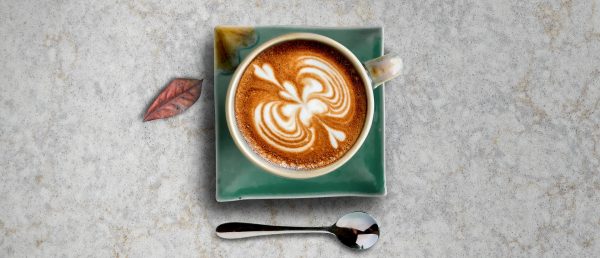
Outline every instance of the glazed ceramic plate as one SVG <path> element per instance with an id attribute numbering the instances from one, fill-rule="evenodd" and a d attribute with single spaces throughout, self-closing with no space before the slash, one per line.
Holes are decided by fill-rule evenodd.
<path id="1" fill-rule="evenodd" d="M 214 78 L 216 149 L 216 198 L 219 202 L 252 199 L 314 198 L 319 197 L 350 196 L 382 196 L 386 194 L 384 156 L 384 97 L 383 87 L 378 87 L 374 92 L 375 107 L 372 127 L 363 145 L 350 161 L 335 171 L 319 177 L 308 179 L 292 179 L 280 177 L 262 170 L 249 161 L 236 147 L 227 127 L 225 115 L 225 99 L 230 80 L 237 65 L 256 47 L 274 37 L 293 32 L 309 32 L 323 35 L 338 41 L 350 50 L 363 62 L 381 56 L 383 52 L 383 29 L 379 27 L 375 28 L 326 28 L 304 27 L 248 27 L 222 26 L 215 28 L 215 63 Z"/>

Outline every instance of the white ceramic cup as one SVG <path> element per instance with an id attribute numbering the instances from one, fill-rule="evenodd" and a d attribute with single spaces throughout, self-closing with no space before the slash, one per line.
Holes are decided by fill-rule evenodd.
<path id="1" fill-rule="evenodd" d="M 396 55 L 390 54 L 362 63 L 358 59 L 351 51 L 338 42 L 332 39 L 318 34 L 308 33 L 291 33 L 276 37 L 264 43 L 252 51 L 239 65 L 236 69 L 230 82 L 226 98 L 226 114 L 227 124 L 231 135 L 236 145 L 247 158 L 256 165 L 264 170 L 283 177 L 299 179 L 311 178 L 323 175 L 333 171 L 347 162 L 359 149 L 368 135 L 373 120 L 374 104 L 373 89 L 385 82 L 396 77 L 401 74 L 402 68 L 402 59 Z M 355 143 L 344 155 L 334 162 L 326 166 L 313 169 L 292 169 L 280 166 L 270 162 L 255 152 L 247 143 L 244 137 L 238 127 L 235 114 L 235 97 L 239 82 L 244 72 L 256 56 L 266 49 L 274 45 L 284 42 L 295 40 L 307 40 L 316 41 L 330 46 L 338 50 L 345 58 L 351 62 L 362 80 L 363 84 L 366 89 L 367 103 L 367 111 L 364 124 L 361 132 Z"/>

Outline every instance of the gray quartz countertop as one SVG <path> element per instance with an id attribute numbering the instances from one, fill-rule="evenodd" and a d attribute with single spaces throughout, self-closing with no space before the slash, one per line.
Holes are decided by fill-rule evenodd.
<path id="1" fill-rule="evenodd" d="M 378 218 L 383 236 L 374 248 L 359 255 L 369 257 L 454 257 L 561 256 L 598 257 L 600 248 L 600 1 L 261 1 L 4 1 L 0 1 L 0 257 L 354 257 L 355 253 L 328 236 L 283 236 L 233 241 L 219 240 L 213 232 L 218 223 L 233 221 L 295 225 L 329 225 L 347 211 L 364 210 Z M 406 68 L 404 77 L 385 85 L 387 196 L 380 198 L 344 198 L 244 201 L 218 204 L 215 200 L 215 149 L 213 77 L 213 27 L 219 25 L 385 26 L 385 50 L 403 55 Z M 157 93 L 174 77 L 205 78 L 204 90 L 198 102 L 185 113 L 172 119 L 141 123 L 143 113 Z"/>

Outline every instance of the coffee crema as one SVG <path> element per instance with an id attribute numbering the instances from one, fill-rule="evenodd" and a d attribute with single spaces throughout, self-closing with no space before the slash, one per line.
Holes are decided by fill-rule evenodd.
<path id="1" fill-rule="evenodd" d="M 363 82 L 355 67 L 344 55 L 334 48 L 323 43 L 307 40 L 294 40 L 277 44 L 264 50 L 253 59 L 241 76 L 235 96 L 235 115 L 238 128 L 251 148 L 258 154 L 270 162 L 280 166 L 295 169 L 312 169 L 327 166 L 342 157 L 355 143 L 362 131 L 367 113 L 367 98 Z"/>

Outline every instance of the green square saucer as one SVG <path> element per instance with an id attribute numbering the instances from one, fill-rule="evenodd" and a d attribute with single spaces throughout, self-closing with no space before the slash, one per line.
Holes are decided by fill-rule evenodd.
<path id="1" fill-rule="evenodd" d="M 361 62 L 381 56 L 383 52 L 383 31 L 382 27 L 368 28 L 327 28 L 305 27 L 254 27 L 220 26 L 215 28 L 215 63 L 214 78 L 216 148 L 216 199 L 220 202 L 248 199 L 274 199 L 346 196 L 382 196 L 386 195 L 384 156 L 384 94 L 383 87 L 378 87 L 374 92 L 375 107 L 372 127 L 363 145 L 351 160 L 335 171 L 319 177 L 308 179 L 290 179 L 277 176 L 262 170 L 248 160 L 235 145 L 228 129 L 225 116 L 225 101 L 227 89 L 234 70 L 239 63 L 256 47 L 272 38 L 284 34 L 296 32 L 307 32 L 319 34 L 329 37 L 341 43 L 354 53 Z"/>

